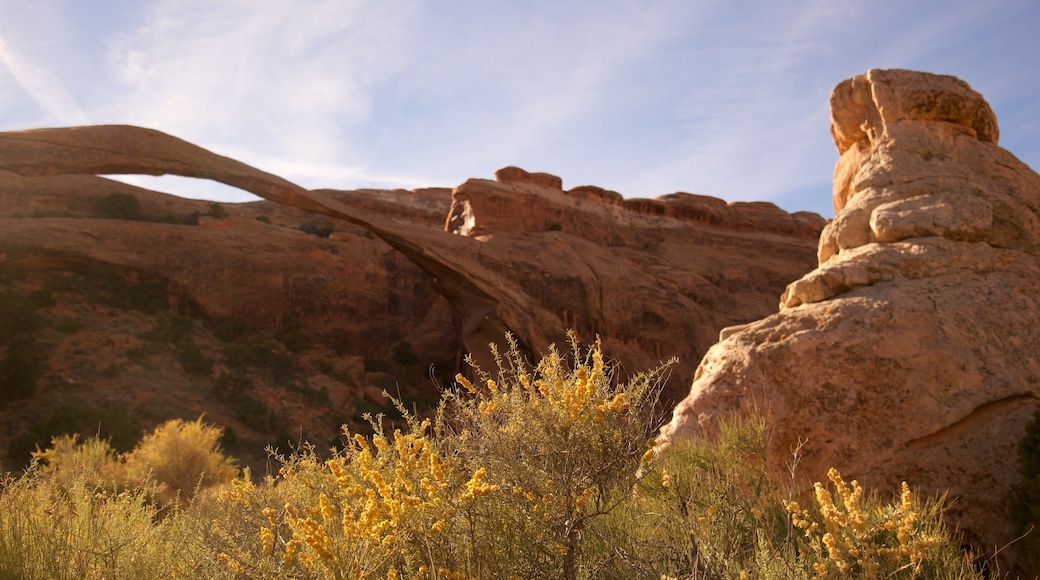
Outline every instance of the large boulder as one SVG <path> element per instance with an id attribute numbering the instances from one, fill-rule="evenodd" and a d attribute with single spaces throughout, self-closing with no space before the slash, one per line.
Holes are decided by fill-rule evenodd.
<path id="1" fill-rule="evenodd" d="M 725 329 L 699 365 L 690 393 L 661 432 L 661 443 L 712 432 L 720 415 L 756 408 L 765 414 L 775 433 L 768 445 L 769 462 L 778 477 L 787 476 L 785 462 L 799 443 L 806 441 L 798 470 L 808 480 L 823 480 L 829 466 L 881 491 L 895 491 L 903 480 L 930 493 L 948 493 L 953 501 L 947 518 L 978 546 L 1003 546 L 1014 538 L 1008 516 L 1008 500 L 1019 481 L 1017 447 L 1040 399 L 1040 211 L 1040 176 L 998 145 L 995 115 L 980 95 L 957 78 L 900 70 L 873 70 L 839 84 L 831 96 L 832 132 L 841 157 L 835 170 L 834 203 L 837 215 L 820 236 L 817 268 L 786 288 L 778 313 L 746 325 Z"/>

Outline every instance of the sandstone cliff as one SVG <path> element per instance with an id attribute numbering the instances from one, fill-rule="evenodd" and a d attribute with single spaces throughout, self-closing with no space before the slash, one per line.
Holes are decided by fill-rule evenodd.
<path id="1" fill-rule="evenodd" d="M 374 366 L 320 375 L 340 359 L 378 361 L 394 356 L 412 363 L 414 375 L 452 376 L 467 352 L 487 366 L 487 344 L 511 331 L 533 356 L 552 342 L 562 343 L 571 327 L 586 341 L 600 334 L 605 348 L 635 372 L 676 355 L 683 361 L 666 396 L 678 401 L 695 365 L 722 328 L 768 315 L 784 285 L 812 268 L 816 241 L 825 221 L 815 214 L 788 214 L 768 203 L 734 203 L 688 194 L 672 194 L 649 200 L 626 200 L 619 194 L 589 185 L 564 190 L 560 178 L 506 167 L 492 180 L 472 179 L 456 188 L 409 191 L 306 190 L 280 178 L 156 131 L 126 126 L 102 126 L 0 133 L 0 263 L 35 271 L 82 272 L 97 264 L 115 267 L 124 279 L 159 280 L 177 312 L 206 321 L 205 329 L 235 319 L 259 330 L 298 329 L 320 353 L 305 356 L 296 391 L 266 378 L 254 390 L 273 408 L 293 408 L 282 420 L 285 426 L 327 424 L 331 434 L 340 421 L 379 397 L 370 393 L 373 384 L 395 385 Z M 122 173 L 173 174 L 217 180 L 260 195 L 265 201 L 211 208 L 209 204 L 151 192 L 96 176 Z M 114 194 L 137 196 L 140 220 L 112 219 L 97 210 L 100 201 Z M 197 390 L 231 372 L 228 358 L 217 350 L 211 375 L 195 379 Z M 303 387 L 326 390 L 332 402 L 314 405 L 297 396 Z M 61 379 L 87 385 L 105 383 L 106 376 L 74 377 L 69 369 Z M 196 343 L 221 348 L 209 331 L 196 325 Z M 148 322 L 138 320 L 120 335 L 147 333 Z M 118 347 L 105 348 L 103 356 L 124 361 Z M 200 399 L 184 408 L 204 410 L 214 403 Z M 150 398 L 176 392 L 177 377 L 170 377 L 172 387 Z M 41 384 L 37 397 L 58 392 Z"/>
<path id="2" fill-rule="evenodd" d="M 981 96 L 957 78 L 897 70 L 873 70 L 839 84 L 831 96 L 832 132 L 841 157 L 835 170 L 834 203 L 837 215 L 820 236 L 817 268 L 788 286 L 777 313 L 750 324 L 726 329 L 701 362 L 690 392 L 662 432 L 662 441 L 698 435 L 723 414 L 756 406 L 765 412 L 776 433 L 769 446 L 770 460 L 779 477 L 786 472 L 783 464 L 800 440 L 808 440 L 798 471 L 804 477 L 822 481 L 829 466 L 866 485 L 892 491 L 904 480 L 931 493 L 949 493 L 954 502 L 949 517 L 973 541 L 991 550 L 1014 539 L 1008 521 L 1008 496 L 1019 480 L 1016 448 L 1033 413 L 1040 405 L 1040 350 L 1038 293 L 1040 289 L 1040 176 L 997 145 L 997 119 Z"/>

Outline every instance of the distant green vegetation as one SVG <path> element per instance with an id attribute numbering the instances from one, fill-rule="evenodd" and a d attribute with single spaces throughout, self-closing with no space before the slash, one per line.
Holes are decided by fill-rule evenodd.
<path id="1" fill-rule="evenodd" d="M 65 435 L 77 435 L 83 440 L 98 437 L 106 441 L 117 451 L 126 452 L 133 448 L 141 438 L 142 432 L 137 420 L 128 408 L 118 405 L 111 405 L 101 408 L 79 402 L 63 404 L 52 411 L 45 417 L 33 423 L 28 430 L 11 440 L 8 450 L 8 455 L 19 467 L 28 464 L 32 454 L 37 448 L 46 449 L 53 438 Z"/>
<path id="2" fill-rule="evenodd" d="M 310 222 L 306 222 L 298 227 L 299 230 L 309 234 L 315 235 L 322 238 L 329 238 L 334 231 L 334 228 L 330 225 L 326 223 Z"/>
<path id="3" fill-rule="evenodd" d="M 165 281 L 153 278 L 145 278 L 133 280 L 126 276 L 116 267 L 104 264 L 98 264 L 88 267 L 83 273 L 57 272 L 48 275 L 42 293 L 65 292 L 81 294 L 94 303 L 104 304 L 112 308 L 137 311 L 149 314 L 156 314 L 169 308 L 169 296 Z"/>
<path id="4" fill-rule="evenodd" d="M 140 207 L 139 201 L 134 194 L 122 192 L 114 192 L 98 200 L 97 205 L 97 211 L 104 217 L 112 219 L 137 220 L 141 218 Z"/>
<path id="5" fill-rule="evenodd" d="M 47 296 L 38 293 L 25 299 L 10 291 L 0 288 L 0 361 L 0 407 L 32 395 L 44 370 L 44 351 L 38 343 L 36 336 L 42 325 L 42 320 L 35 310 L 48 304 Z"/>
<path id="6" fill-rule="evenodd" d="M 196 225 L 200 216 L 207 215 L 219 219 L 225 218 L 227 214 L 226 210 L 218 203 L 209 201 L 207 212 L 201 212 L 197 211 L 184 214 L 174 214 L 166 213 L 158 215 L 147 215 L 142 212 L 139 201 L 134 194 L 125 192 L 113 192 L 99 199 L 95 205 L 95 211 L 104 218 L 137 221 L 186 225 Z"/>

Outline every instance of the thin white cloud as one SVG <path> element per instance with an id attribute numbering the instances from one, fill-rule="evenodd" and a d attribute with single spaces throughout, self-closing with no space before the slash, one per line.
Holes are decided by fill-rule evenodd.
<path id="1" fill-rule="evenodd" d="M 687 92 L 674 112 L 682 130 L 678 145 L 657 165 L 637 178 L 643 194 L 657 194 L 680 189 L 737 200 L 767 200 L 787 191 L 829 179 L 829 172 L 806 171 L 806 161 L 830 154 L 831 149 L 809 146 L 827 135 L 827 89 L 817 85 L 815 75 L 805 74 L 829 47 L 833 28 L 827 25 L 838 15 L 855 18 L 855 9 L 832 2 L 816 2 L 795 8 L 764 3 L 745 13 L 727 13 L 690 33 L 710 39 L 701 48 L 693 50 Z"/>
<path id="2" fill-rule="evenodd" d="M 341 136 L 347 128 L 366 120 L 372 105 L 372 87 L 400 68 L 405 33 L 414 10 L 406 0 L 309 1 L 289 3 L 273 0 L 216 3 L 202 0 L 162 0 L 151 5 L 138 29 L 112 39 L 109 54 L 111 69 L 126 93 L 109 116 L 158 128 L 212 148 L 243 143 L 256 154 L 293 159 L 315 159 L 327 162 L 357 154 Z"/>
<path id="3" fill-rule="evenodd" d="M 827 214 L 830 173 L 836 156 L 828 133 L 827 96 L 836 82 L 870 68 L 899 66 L 959 75 L 1000 106 L 1003 137 L 1021 143 L 1013 152 L 1034 152 L 1037 84 L 1035 33 L 1027 28 L 1040 9 L 1012 0 L 926 0 L 910 5 L 894 1 L 812 0 L 791 4 L 758 0 L 736 3 L 719 0 L 455 0 L 446 3 L 417 0 L 221 0 L 107 1 L 103 19 L 71 0 L 0 0 L 0 39 L 6 42 L 0 62 L 0 120 L 7 129 L 39 117 L 42 124 L 60 124 L 52 115 L 88 113 L 93 122 L 131 123 L 156 128 L 313 188 L 454 186 L 469 177 L 487 177 L 507 163 L 559 174 L 566 184 L 593 183 L 633 196 L 649 196 L 681 190 L 734 199 L 784 199 L 786 209 L 815 209 Z M 790 197 L 792 192 L 811 192 L 804 202 Z"/>
<path id="4" fill-rule="evenodd" d="M 63 84 L 60 79 L 39 63 L 33 62 L 31 58 L 19 52 L 0 35 L 0 64 L 23 91 L 30 97 L 32 101 L 44 114 L 44 122 L 62 125 L 80 125 L 89 123 L 89 118 Z"/>

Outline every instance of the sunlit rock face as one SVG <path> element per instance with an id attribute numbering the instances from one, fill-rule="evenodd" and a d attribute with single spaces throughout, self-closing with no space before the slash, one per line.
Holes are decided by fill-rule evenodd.
<path id="1" fill-rule="evenodd" d="M 684 395 L 697 363 L 723 328 L 769 315 L 783 287 L 815 266 L 816 242 L 826 221 L 814 213 L 787 213 L 771 203 L 732 203 L 702 195 L 671 193 L 651 199 L 625 199 L 618 193 L 589 184 L 564 189 L 561 177 L 509 167 L 496 171 L 494 180 L 472 178 L 452 190 L 380 191 L 307 190 L 279 177 L 160 132 L 133 126 L 93 126 L 0 133 L 0 267 L 20 258 L 46 256 L 51 267 L 66 267 L 70 256 L 165 280 L 181 301 L 211 320 L 238 319 L 267 330 L 292 321 L 316 344 L 330 344 L 347 357 L 383 359 L 397 346 L 407 342 L 423 370 L 451 378 L 469 353 L 485 368 L 494 368 L 487 345 L 510 331 L 533 359 L 554 343 L 565 346 L 570 328 L 585 342 L 601 338 L 604 349 L 630 372 L 651 368 L 674 356 L 680 357 L 662 401 L 673 404 Z M 97 176 L 110 174 L 171 174 L 214 180 L 254 193 L 265 200 L 246 204 L 224 204 L 225 218 L 201 218 L 197 226 L 98 218 L 96 203 L 113 192 L 138 196 L 142 216 L 182 215 L 207 211 L 207 204 L 140 189 Z"/>
<path id="2" fill-rule="evenodd" d="M 867 485 L 893 492 L 901 481 L 956 498 L 948 518 L 982 546 L 1002 546 L 1012 539 L 1006 503 L 1018 479 L 1017 445 L 1040 402 L 1040 228 L 1040 176 L 999 146 L 996 118 L 983 97 L 957 78 L 902 70 L 873 70 L 838 84 L 831 96 L 832 132 L 840 155 L 833 182 L 836 217 L 821 233 L 817 268 L 786 287 L 778 314 L 726 331 L 701 361 L 689 394 L 662 431 L 662 443 L 711 431 L 719 415 L 758 407 L 776 431 L 769 444 L 770 461 L 778 477 L 789 477 L 783 464 L 799 441 L 807 441 L 798 470 L 807 479 L 823 480 L 829 466 Z"/>

